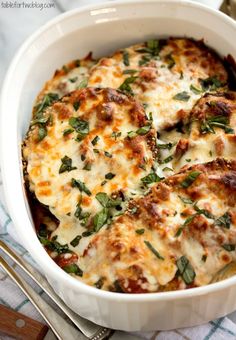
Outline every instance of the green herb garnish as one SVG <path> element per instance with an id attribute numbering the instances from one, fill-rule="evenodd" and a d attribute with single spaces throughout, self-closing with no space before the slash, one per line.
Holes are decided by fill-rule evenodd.
<path id="1" fill-rule="evenodd" d="M 190 86 L 190 90 L 195 94 L 197 94 L 197 95 L 202 93 L 202 90 L 198 88 L 191 84 Z"/>
<path id="2" fill-rule="evenodd" d="M 189 199 L 191 198 L 187 198 L 179 196 L 178 196 L 183 203 L 186 204 L 193 204 L 193 200 Z"/>
<path id="3" fill-rule="evenodd" d="M 110 152 L 104 151 L 104 155 L 109 158 L 112 158 L 112 154 L 108 153 Z"/>
<path id="4" fill-rule="evenodd" d="M 125 81 L 119 86 L 119 90 L 120 90 L 129 94 L 133 95 L 133 92 L 131 87 L 130 84 L 133 84 L 136 80 L 139 77 L 133 76 L 130 77 L 125 79 Z"/>
<path id="5" fill-rule="evenodd" d="M 132 75 L 138 72 L 137 70 L 133 69 L 126 69 L 128 70 L 124 70 L 123 73 L 124 74 L 131 74 Z"/>
<path id="6" fill-rule="evenodd" d="M 83 271 L 81 270 L 77 264 L 73 263 L 74 264 L 69 264 L 61 268 L 68 273 L 77 275 L 78 276 L 82 277 L 83 275 Z"/>
<path id="7" fill-rule="evenodd" d="M 233 244 L 225 244 L 221 246 L 227 251 L 230 252 L 235 250 L 235 245 Z"/>
<path id="8" fill-rule="evenodd" d="M 110 172 L 109 174 L 108 172 L 105 176 L 105 178 L 109 180 L 113 179 L 116 175 Z"/>
<path id="9" fill-rule="evenodd" d="M 183 101 L 187 102 L 190 98 L 190 95 L 185 91 L 178 93 L 173 97 L 174 100 Z"/>
<path id="10" fill-rule="evenodd" d="M 140 235 L 144 234 L 145 230 L 146 229 L 141 228 L 143 229 L 136 229 L 135 232 Z"/>
<path id="11" fill-rule="evenodd" d="M 81 235 L 77 235 L 70 243 L 73 247 L 76 247 L 79 243 L 82 237 Z"/>
<path id="12" fill-rule="evenodd" d="M 95 146 L 100 138 L 98 137 L 100 136 L 95 136 L 93 140 L 91 142 L 93 146 Z"/>
<path id="13" fill-rule="evenodd" d="M 228 127 L 229 121 L 228 117 L 218 115 L 218 116 L 211 117 L 206 119 L 202 122 L 201 123 L 200 127 L 201 133 L 205 134 L 206 133 L 215 133 L 214 127 L 217 127 L 223 129 L 227 134 L 230 133 L 230 134 L 234 133 L 234 131 L 229 125 Z"/>
<path id="14" fill-rule="evenodd" d="M 78 110 L 80 106 L 80 102 L 74 102 L 73 105 L 75 111 L 77 111 Z"/>
<path id="15" fill-rule="evenodd" d="M 149 241 L 144 240 L 144 242 L 146 245 L 151 251 L 158 259 L 164 260 L 164 257 L 161 256 L 159 252 L 155 249 Z"/>
<path id="16" fill-rule="evenodd" d="M 130 65 L 129 60 L 129 55 L 128 51 L 124 50 L 123 53 L 123 62 L 125 66 L 129 66 Z"/>
<path id="17" fill-rule="evenodd" d="M 143 135 L 147 134 L 150 130 L 151 129 L 151 125 L 148 125 L 144 126 L 140 128 L 137 130 L 136 129 L 136 134 L 139 135 Z"/>
<path id="18" fill-rule="evenodd" d="M 75 187 L 77 188 L 81 191 L 79 192 L 84 192 L 89 196 L 91 196 L 91 191 L 86 187 L 85 183 L 79 180 L 77 180 L 73 178 L 71 180 L 71 185 L 74 189 Z"/>
<path id="19" fill-rule="evenodd" d="M 75 83 L 78 79 L 77 75 L 76 77 L 72 78 L 71 78 L 68 80 L 72 83 Z"/>
<path id="20" fill-rule="evenodd" d="M 94 227 L 94 231 L 97 232 L 100 230 L 103 225 L 105 225 L 108 219 L 108 215 L 109 211 L 107 208 L 104 208 L 94 216 L 94 221 L 93 219 Z"/>
<path id="21" fill-rule="evenodd" d="M 212 76 L 214 77 L 209 77 L 205 79 L 199 79 L 203 91 L 211 90 L 215 90 L 223 86 L 223 83 L 216 77 L 218 76 Z"/>
<path id="22" fill-rule="evenodd" d="M 224 227 L 228 229 L 230 228 L 231 220 L 231 215 L 227 212 L 224 214 L 215 221 L 216 225 Z"/>
<path id="23" fill-rule="evenodd" d="M 162 144 L 157 144 L 157 147 L 160 149 L 166 149 L 170 150 L 175 144 L 175 143 L 168 142 L 170 143 Z"/>
<path id="24" fill-rule="evenodd" d="M 188 188 L 198 177 L 201 173 L 202 172 L 197 171 L 193 171 L 189 173 L 185 179 L 181 182 L 180 186 L 183 188 Z"/>
<path id="25" fill-rule="evenodd" d="M 84 139 L 85 137 L 89 132 L 89 126 L 88 122 L 77 117 L 71 117 L 69 120 L 69 125 L 73 128 L 75 129 L 78 134 L 76 140 L 76 141 L 80 141 Z"/>
<path id="26" fill-rule="evenodd" d="M 101 289 L 104 283 L 105 279 L 106 278 L 102 277 L 95 283 L 94 284 L 94 285 L 96 288 Z"/>
<path id="27" fill-rule="evenodd" d="M 78 89 L 86 88 L 88 84 L 88 80 L 86 79 L 85 79 L 81 81 L 77 88 Z"/>
<path id="28" fill-rule="evenodd" d="M 186 284 L 191 284 L 194 280 L 196 275 L 194 270 L 192 266 L 186 256 L 182 256 L 177 260 L 176 264 L 178 268 L 179 273 Z"/>
<path id="29" fill-rule="evenodd" d="M 73 170 L 77 169 L 77 167 L 72 166 L 72 159 L 67 156 L 64 156 L 61 160 L 62 163 L 59 169 L 59 174 L 60 174 L 67 171 L 69 172 Z"/>
<path id="30" fill-rule="evenodd" d="M 152 172 L 150 174 L 142 178 L 141 179 L 142 182 L 147 185 L 148 184 L 155 183 L 160 181 L 164 178 L 159 177 L 156 173 Z"/>
<path id="31" fill-rule="evenodd" d="M 74 133 L 74 129 L 70 128 L 68 128 L 63 131 L 63 136 L 66 136 L 72 133 L 73 131 Z"/>

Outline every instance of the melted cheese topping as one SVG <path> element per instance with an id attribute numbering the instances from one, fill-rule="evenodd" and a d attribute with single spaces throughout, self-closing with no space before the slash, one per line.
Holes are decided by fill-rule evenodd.
<path id="1" fill-rule="evenodd" d="M 33 112 L 34 118 L 23 146 L 23 151 L 30 191 L 34 193 L 38 202 L 49 208 L 50 214 L 41 206 L 37 224 L 47 225 L 47 240 L 39 233 L 40 238 L 47 250 L 59 266 L 84 282 L 106 290 L 136 293 L 173 290 L 204 285 L 227 275 L 225 266 L 235 262 L 236 224 L 236 166 L 235 162 L 236 122 L 236 93 L 227 91 L 227 73 L 219 57 L 201 43 L 188 39 L 167 39 L 131 46 L 117 52 L 111 57 L 99 60 L 97 64 L 89 57 L 81 61 L 68 64 L 47 83 L 37 98 Z M 76 90 L 88 84 L 89 88 Z M 226 92 L 215 92 L 221 90 L 223 85 Z"/>
<path id="2" fill-rule="evenodd" d="M 141 103 L 145 104 L 147 112 L 152 112 L 154 123 L 154 127 L 158 130 L 175 125 L 179 120 L 187 118 L 189 113 L 193 106 L 202 94 L 202 90 L 201 79 L 217 76 L 220 81 L 224 84 L 227 80 L 227 74 L 222 63 L 216 55 L 208 49 L 201 43 L 186 39 L 169 39 L 166 41 L 159 41 L 158 47 L 149 49 L 145 44 L 135 45 L 117 52 L 109 58 L 103 58 L 92 68 L 88 84 L 90 86 L 119 88 L 126 79 L 131 77 L 127 72 L 131 72 L 134 81 L 129 85 L 134 95 Z"/>
<path id="3" fill-rule="evenodd" d="M 137 211 L 133 214 L 128 212 L 116 220 L 111 227 L 105 230 L 90 243 L 87 251 L 80 262 L 84 271 L 84 280 L 89 284 L 94 284 L 94 274 L 106 278 L 103 288 L 108 289 L 111 282 L 118 281 L 125 292 L 141 292 L 162 290 L 162 286 L 168 286 L 172 282 L 171 290 L 183 288 L 183 283 L 180 277 L 176 278 L 177 266 L 175 261 L 183 255 L 188 258 L 192 265 L 196 274 L 194 284 L 198 286 L 208 284 L 219 270 L 236 258 L 235 252 L 228 252 L 221 245 L 236 243 L 236 210 L 235 206 L 236 188 L 228 179 L 236 180 L 236 163 L 228 163 L 219 160 L 205 165 L 197 165 L 169 178 L 153 187 L 150 193 L 145 197 L 132 202 L 132 207 L 137 206 Z M 181 184 L 192 171 L 196 171 L 200 173 L 197 179 L 187 188 L 182 188 Z M 219 226 L 215 221 L 226 213 L 231 216 L 231 223 L 229 229 Z M 207 217 L 206 213 L 196 214 L 196 209 L 193 203 L 183 203 L 188 199 L 197 202 L 197 207 L 211 213 L 211 218 Z M 147 245 L 147 240 L 158 253 L 159 257 L 154 254 Z M 183 227 L 181 234 L 177 236 L 178 230 Z M 192 216 L 192 220 L 188 223 L 185 221 Z M 142 234 L 137 234 L 137 230 L 142 230 Z"/>
<path id="4" fill-rule="evenodd" d="M 143 191 L 141 179 L 149 173 L 153 164 L 153 146 L 155 146 L 155 139 L 153 131 L 149 125 L 143 109 L 135 100 L 110 89 L 84 89 L 73 92 L 69 97 L 63 97 L 62 102 L 57 102 L 45 111 L 44 117 L 50 117 L 50 122 L 47 127 L 47 135 L 42 141 L 38 143 L 38 125 L 33 125 L 29 133 L 24 150 L 24 156 L 27 161 L 27 169 L 30 185 L 30 190 L 34 192 L 39 201 L 50 208 L 51 212 L 55 215 L 60 222 L 60 227 L 55 231 L 60 243 L 69 243 L 73 235 L 79 234 L 85 229 L 80 227 L 85 214 L 89 215 L 86 224 L 87 228 L 92 227 L 94 215 L 101 211 L 103 206 L 95 196 L 101 192 L 113 198 L 121 201 L 115 205 L 120 206 L 136 195 L 140 195 Z M 78 140 L 79 131 L 74 127 L 66 136 L 64 132 L 71 128 L 71 119 L 77 122 L 85 122 L 88 126 L 88 131 L 82 140 Z M 128 132 L 138 130 L 144 126 L 148 127 L 148 131 L 141 135 L 132 138 L 128 138 Z M 70 160 L 72 166 L 62 171 L 64 157 Z M 83 211 L 79 216 L 75 216 L 78 206 Z M 119 213 L 119 209 L 115 212 L 108 212 L 114 215 Z"/>

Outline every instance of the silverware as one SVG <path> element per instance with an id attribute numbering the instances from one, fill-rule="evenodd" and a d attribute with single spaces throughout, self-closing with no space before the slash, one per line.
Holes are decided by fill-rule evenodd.
<path id="1" fill-rule="evenodd" d="M 44 277 L 29 264 L 21 258 L 21 260 L 4 242 L 0 241 L 0 249 L 15 262 L 20 266 L 22 270 L 34 280 L 60 308 L 79 329 L 84 335 L 80 333 L 60 316 L 40 297 L 34 291 L 27 283 L 24 279 L 20 278 L 2 257 L 0 257 L 0 265 L 16 283 L 26 295 L 43 317 L 48 323 L 59 339 L 74 339 L 84 339 L 101 340 L 108 336 L 112 331 L 104 327 L 99 326 L 81 317 L 68 308 L 62 300 L 57 296 Z"/>

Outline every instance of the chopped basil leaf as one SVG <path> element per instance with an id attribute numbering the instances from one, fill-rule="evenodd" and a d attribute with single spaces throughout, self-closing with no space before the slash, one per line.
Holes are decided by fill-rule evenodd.
<path id="1" fill-rule="evenodd" d="M 110 152 L 104 151 L 104 155 L 109 158 L 112 158 L 112 154 L 108 153 Z"/>
<path id="2" fill-rule="evenodd" d="M 197 178 L 201 173 L 202 172 L 197 171 L 193 171 L 189 173 L 185 179 L 181 182 L 180 186 L 183 188 L 188 188 Z"/>
<path id="3" fill-rule="evenodd" d="M 70 243 L 73 247 L 76 247 L 79 243 L 82 237 L 81 235 L 77 235 Z"/>
<path id="4" fill-rule="evenodd" d="M 216 77 L 218 76 L 212 76 L 214 77 L 209 77 L 205 79 L 199 79 L 203 91 L 211 90 L 215 90 L 223 86 L 222 82 Z"/>
<path id="5" fill-rule="evenodd" d="M 71 78 L 68 80 L 72 83 L 75 83 L 78 79 L 77 75 L 76 77 L 72 78 Z"/>
<path id="6" fill-rule="evenodd" d="M 164 257 L 161 256 L 159 252 L 155 249 L 149 241 L 144 240 L 144 242 L 146 245 L 151 251 L 158 259 L 164 260 Z"/>
<path id="7" fill-rule="evenodd" d="M 107 182 L 105 179 L 103 182 L 102 180 L 101 186 L 104 186 Z"/>
<path id="8" fill-rule="evenodd" d="M 95 283 L 94 284 L 94 285 L 96 288 L 101 289 L 104 283 L 105 279 L 106 278 L 102 277 Z"/>
<path id="9" fill-rule="evenodd" d="M 94 226 L 94 231 L 97 232 L 99 231 L 104 224 L 106 224 L 106 223 L 108 219 L 108 209 L 106 208 L 104 208 L 94 216 L 94 222 L 93 220 Z"/>
<path id="10" fill-rule="evenodd" d="M 170 52 L 166 57 L 165 56 L 168 66 L 168 68 L 171 69 L 176 63 L 174 59 L 171 54 Z"/>
<path id="11" fill-rule="evenodd" d="M 63 131 L 63 136 L 66 136 L 72 133 L 73 131 L 74 133 L 74 129 L 70 128 L 68 128 Z"/>
<path id="12" fill-rule="evenodd" d="M 135 232 L 140 235 L 142 235 L 145 231 L 145 229 L 141 228 L 143 229 L 136 229 Z"/>
<path id="13" fill-rule="evenodd" d="M 165 169 L 164 167 L 162 171 L 175 171 L 173 169 L 169 167 L 165 167 Z"/>
<path id="14" fill-rule="evenodd" d="M 231 217 L 229 213 L 227 212 L 224 214 L 215 221 L 216 225 L 224 227 L 228 229 L 230 228 L 231 221 Z"/>
<path id="15" fill-rule="evenodd" d="M 129 66 L 130 65 L 129 60 L 129 55 L 128 51 L 124 50 L 126 51 L 123 51 L 123 62 L 125 66 Z"/>
<path id="16" fill-rule="evenodd" d="M 72 164 L 72 159 L 67 156 L 64 156 L 61 160 L 62 163 L 59 169 L 59 174 L 60 174 L 67 171 L 69 172 L 73 170 L 77 169 L 77 167 L 73 167 Z"/>
<path id="17" fill-rule="evenodd" d="M 140 61 L 139 59 L 139 66 L 142 66 L 148 63 L 152 58 L 153 57 L 149 56 L 144 55 L 144 57 L 143 55 Z"/>
<path id="18" fill-rule="evenodd" d="M 207 255 L 205 254 L 201 256 L 203 257 L 200 259 L 204 262 L 206 262 L 207 258 Z"/>
<path id="19" fill-rule="evenodd" d="M 132 95 L 133 95 L 133 92 L 131 86 L 130 88 L 130 84 L 134 83 L 138 77 L 134 76 L 132 76 L 130 77 L 125 79 L 125 81 L 119 86 L 119 90 L 124 91 L 122 92 L 126 92 Z"/>
<path id="20" fill-rule="evenodd" d="M 179 196 L 178 196 L 181 200 L 183 203 L 188 204 L 193 204 L 193 200 L 189 199 L 191 198 L 187 198 Z"/>
<path id="21" fill-rule="evenodd" d="M 185 91 L 178 93 L 172 98 L 175 100 L 182 101 L 186 101 L 186 102 L 190 99 L 190 95 Z"/>
<path id="22" fill-rule="evenodd" d="M 168 142 L 170 143 L 162 144 L 157 144 L 157 147 L 160 149 L 166 149 L 170 150 L 175 144 L 175 143 Z"/>
<path id="23" fill-rule="evenodd" d="M 47 230 L 47 225 L 46 225 L 42 223 L 41 223 L 39 227 L 38 234 L 38 235 L 42 237 L 46 237 L 49 236 L 49 232 L 50 233 L 48 229 Z"/>
<path id="24" fill-rule="evenodd" d="M 218 116 L 211 117 L 206 119 L 201 123 L 200 128 L 202 134 L 210 132 L 211 133 L 215 133 L 214 127 L 217 127 L 223 129 L 227 134 L 230 133 L 230 134 L 234 133 L 234 131 L 229 125 L 228 127 L 229 121 L 228 117 L 218 115 Z"/>
<path id="25" fill-rule="evenodd" d="M 38 129 L 38 141 L 42 141 L 47 135 L 47 131 L 46 127 L 42 125 L 43 126 L 39 126 Z"/>
<path id="26" fill-rule="evenodd" d="M 133 69 L 126 69 L 128 70 L 124 70 L 123 73 L 124 74 L 131 74 L 132 75 L 138 72 L 137 70 Z"/>
<path id="27" fill-rule="evenodd" d="M 205 216 L 206 217 L 210 219 L 215 219 L 214 215 L 207 210 L 205 209 L 200 209 L 196 204 L 196 202 L 193 207 L 194 207 L 194 208 L 197 212 L 199 214 L 200 216 L 200 214 Z"/>
<path id="28" fill-rule="evenodd" d="M 44 110 L 54 102 L 58 100 L 59 99 L 59 95 L 56 93 L 48 93 L 43 97 L 42 102 L 35 106 L 36 112 L 35 110 L 34 117 L 36 118 L 40 118 Z"/>
<path id="29" fill-rule="evenodd" d="M 201 94 L 202 92 L 202 90 L 198 88 L 191 84 L 190 86 L 190 90 L 195 94 Z"/>
<path id="30" fill-rule="evenodd" d="M 109 201 L 109 197 L 106 193 L 102 192 L 98 192 L 100 193 L 97 193 L 95 197 L 103 207 L 107 207 L 107 205 Z"/>
<path id="31" fill-rule="evenodd" d="M 116 175 L 110 172 L 109 174 L 108 172 L 105 176 L 105 178 L 109 180 L 113 179 Z"/>
<path id="32" fill-rule="evenodd" d="M 83 272 L 79 267 L 77 264 L 73 263 L 74 264 L 69 264 L 61 268 L 68 273 L 72 273 L 76 275 L 81 277 L 83 276 Z"/>
<path id="33" fill-rule="evenodd" d="M 191 159 L 185 159 L 186 162 L 191 162 Z"/>
<path id="34" fill-rule="evenodd" d="M 85 79 L 81 81 L 77 88 L 78 89 L 86 88 L 88 84 L 88 83 L 87 79 Z"/>
<path id="35" fill-rule="evenodd" d="M 89 131 L 89 126 L 88 122 L 77 117 L 71 117 L 69 120 L 69 125 L 76 130 L 76 132 L 80 133 L 80 134 L 85 136 Z"/>
<path id="36" fill-rule="evenodd" d="M 56 241 L 56 238 L 53 238 L 50 240 L 44 237 L 42 237 L 38 235 L 40 242 L 48 249 L 52 251 L 54 251 L 58 253 L 58 254 L 69 253 L 70 253 L 70 251 L 68 245 L 68 244 L 61 245 L 60 243 Z"/>
<path id="37" fill-rule="evenodd" d="M 120 285 L 119 281 L 117 280 L 115 280 L 114 283 L 113 282 L 115 292 L 120 293 L 124 293 L 124 291 Z"/>
<path id="38" fill-rule="evenodd" d="M 156 173 L 153 172 L 148 175 L 142 178 L 141 177 L 141 181 L 145 184 L 149 184 L 158 182 L 162 180 L 164 178 L 159 177 Z"/>
<path id="39" fill-rule="evenodd" d="M 81 161 L 84 161 L 86 158 L 84 154 L 82 154 L 81 157 Z"/>
<path id="40" fill-rule="evenodd" d="M 78 110 L 80 106 L 80 102 L 75 102 L 74 101 L 73 106 L 76 112 Z"/>
<path id="41" fill-rule="evenodd" d="M 63 65 L 62 68 L 64 72 L 64 73 L 68 73 L 69 70 L 67 66 L 65 65 Z"/>
<path id="42" fill-rule="evenodd" d="M 94 147 L 93 152 L 99 154 L 99 150 L 95 148 Z"/>
<path id="43" fill-rule="evenodd" d="M 227 251 L 230 252 L 235 250 L 235 245 L 233 244 L 225 244 L 221 246 Z"/>
<path id="44" fill-rule="evenodd" d="M 100 138 L 98 137 L 100 136 L 95 136 L 93 140 L 91 142 L 93 146 L 95 146 Z"/>
<path id="45" fill-rule="evenodd" d="M 129 131 L 127 134 L 128 138 L 131 138 L 129 139 L 136 137 L 137 135 L 135 131 Z"/>
<path id="46" fill-rule="evenodd" d="M 85 183 L 79 180 L 77 180 L 73 178 L 71 180 L 71 185 L 74 189 L 75 187 L 77 188 L 81 191 L 79 192 L 84 192 L 89 196 L 91 195 L 91 191 L 86 187 Z"/>
<path id="47" fill-rule="evenodd" d="M 84 165 L 83 170 L 85 170 L 90 171 L 91 169 L 92 164 L 88 162 Z"/>
<path id="48" fill-rule="evenodd" d="M 177 260 L 176 264 L 178 268 L 178 270 L 182 278 L 186 284 L 191 284 L 194 280 L 196 275 L 194 270 L 188 259 L 184 256 L 182 256 Z"/>
<path id="49" fill-rule="evenodd" d="M 119 137 L 120 137 L 122 133 L 121 132 L 113 131 L 111 135 L 111 137 L 114 137 L 115 139 L 115 140 Z"/>
<path id="50" fill-rule="evenodd" d="M 169 163 L 172 159 L 173 161 L 173 156 L 171 155 L 169 156 L 163 160 L 163 163 Z"/>
<path id="51" fill-rule="evenodd" d="M 82 237 L 87 237 L 91 236 L 94 232 L 92 231 L 86 231 L 82 233 Z"/>
<path id="52" fill-rule="evenodd" d="M 150 131 L 151 127 L 151 125 L 147 125 L 145 126 L 144 126 L 140 128 L 136 131 L 136 134 L 140 135 L 144 135 L 148 133 Z"/>

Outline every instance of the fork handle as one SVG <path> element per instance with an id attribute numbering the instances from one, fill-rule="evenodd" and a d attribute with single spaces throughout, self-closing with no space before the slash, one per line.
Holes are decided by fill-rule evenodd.
<path id="1" fill-rule="evenodd" d="M 47 326 L 24 315 L 2 305 L 0 305 L 0 332 L 13 337 L 17 339 L 32 340 L 42 340 L 45 336 L 48 330 Z"/>

